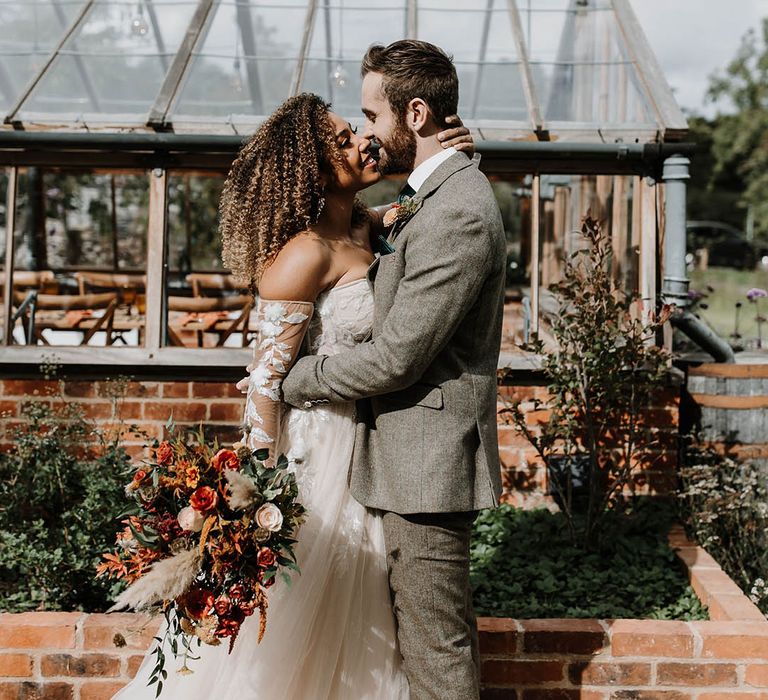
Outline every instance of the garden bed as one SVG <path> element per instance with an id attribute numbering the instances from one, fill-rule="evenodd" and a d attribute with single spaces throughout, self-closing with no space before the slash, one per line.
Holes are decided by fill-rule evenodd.
<path id="1" fill-rule="evenodd" d="M 679 528 L 670 534 L 670 543 L 687 570 L 689 581 L 710 612 L 710 621 L 575 619 L 525 620 L 483 617 L 479 619 L 482 660 L 483 700 L 576 700 L 685 700 L 768 699 L 768 621 L 705 551 L 689 542 Z M 0 614 L 0 700 L 106 700 L 135 674 L 145 649 L 150 645 L 158 622 L 133 614 L 40 613 Z"/>

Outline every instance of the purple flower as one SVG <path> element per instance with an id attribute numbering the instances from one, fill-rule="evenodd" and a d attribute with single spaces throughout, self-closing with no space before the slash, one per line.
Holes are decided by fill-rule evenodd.
<path id="1" fill-rule="evenodd" d="M 768 297 L 768 291 L 760 288 L 753 288 L 747 291 L 746 296 L 748 300 L 753 302 L 759 298 Z"/>
<path id="2" fill-rule="evenodd" d="M 704 297 L 705 295 L 697 290 L 691 289 L 688 292 L 688 298 L 694 301 L 695 301 Z"/>

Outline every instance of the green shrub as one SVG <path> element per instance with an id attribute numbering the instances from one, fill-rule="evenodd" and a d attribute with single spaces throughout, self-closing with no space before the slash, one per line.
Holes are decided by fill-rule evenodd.
<path id="1" fill-rule="evenodd" d="M 740 460 L 721 454 L 712 446 L 693 438 L 687 442 L 683 457 L 680 497 L 682 516 L 690 536 L 713 556 L 724 570 L 752 599 L 764 613 L 768 614 L 768 490 L 765 483 L 766 476 L 753 462 Z"/>
<path id="2" fill-rule="evenodd" d="M 686 620 L 707 619 L 706 611 L 688 584 L 683 565 L 667 544 L 666 535 L 674 516 L 673 507 L 654 501 L 639 500 L 629 514 L 608 513 L 605 524 L 613 533 L 596 552 L 573 544 L 565 515 L 541 509 L 528 511 L 506 505 L 481 513 L 476 522 L 471 551 L 472 563 L 471 575 L 476 613 L 483 615 L 519 618 L 641 618 Z"/>
<path id="3" fill-rule="evenodd" d="M 115 584 L 95 579 L 95 566 L 102 551 L 106 551 L 113 543 L 117 517 L 124 503 L 123 488 L 130 458 L 119 444 L 119 435 L 109 436 L 85 419 L 80 405 L 57 400 L 29 402 L 22 407 L 21 425 L 15 432 L 12 451 L 0 455 L 0 609 L 14 612 L 33 610 L 104 610 L 116 590 Z"/>

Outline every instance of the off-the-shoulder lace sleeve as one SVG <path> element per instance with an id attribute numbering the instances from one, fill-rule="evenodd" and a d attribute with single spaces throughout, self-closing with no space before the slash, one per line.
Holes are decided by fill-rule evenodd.
<path id="1" fill-rule="evenodd" d="M 293 301 L 278 301 L 261 299 L 258 306 L 257 317 L 258 338 L 249 379 L 244 418 L 244 440 L 252 450 L 267 448 L 272 452 L 279 435 L 282 407 L 280 395 L 281 382 L 297 357 L 305 334 L 313 313 L 314 306 L 311 302 Z"/>

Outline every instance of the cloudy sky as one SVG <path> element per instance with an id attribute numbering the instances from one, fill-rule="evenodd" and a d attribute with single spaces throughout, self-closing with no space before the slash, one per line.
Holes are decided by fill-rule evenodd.
<path id="1" fill-rule="evenodd" d="M 724 68 L 736 53 L 742 36 L 750 28 L 759 29 L 761 18 L 768 16 L 768 0 L 630 0 L 633 8 L 681 106 L 686 110 L 713 116 L 718 107 L 704 102 L 709 77 L 716 70 Z"/>

